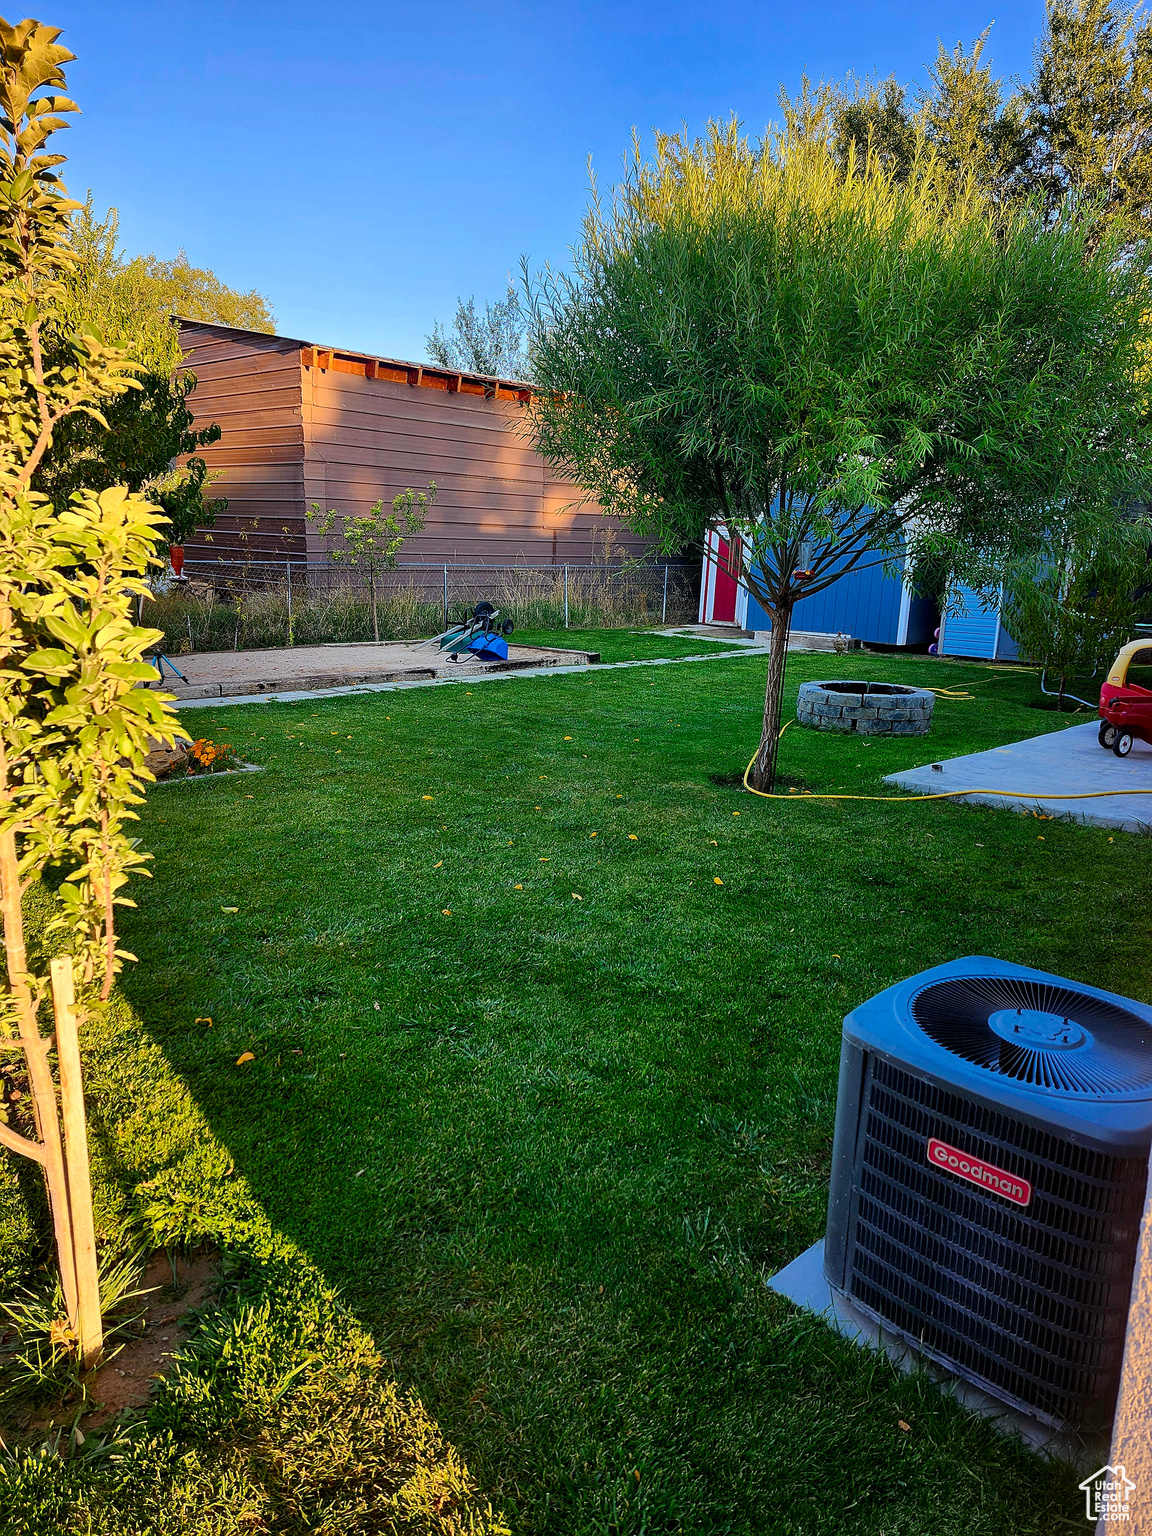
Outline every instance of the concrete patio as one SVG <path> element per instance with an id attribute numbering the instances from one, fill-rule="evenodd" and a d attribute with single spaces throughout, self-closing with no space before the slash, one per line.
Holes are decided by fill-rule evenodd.
<path id="1" fill-rule="evenodd" d="M 599 660 L 599 653 L 510 645 L 507 661 L 450 660 L 448 654 L 422 642 L 370 642 L 234 652 L 228 651 L 176 655 L 163 663 L 163 688 L 179 701 L 237 697 L 375 683 L 436 680 L 539 668 L 590 664 Z"/>
<path id="2" fill-rule="evenodd" d="M 1098 745 L 1098 721 L 1092 721 L 983 752 L 946 760 L 888 776 L 884 782 L 926 795 L 971 788 L 980 792 L 964 797 L 968 802 L 1041 811 L 1048 815 L 1130 832 L 1152 832 L 1152 746 L 1136 740 L 1130 755 L 1123 760 Z"/>

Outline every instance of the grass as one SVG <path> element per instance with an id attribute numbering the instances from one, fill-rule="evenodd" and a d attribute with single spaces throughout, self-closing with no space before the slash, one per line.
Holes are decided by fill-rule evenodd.
<path id="1" fill-rule="evenodd" d="M 1151 940 L 1144 912 L 1152 841 L 975 806 L 756 801 L 735 787 L 758 737 L 765 659 L 755 658 L 329 700 L 196 711 L 196 727 L 269 771 L 148 799 L 141 831 L 157 862 L 123 937 L 141 959 L 123 989 L 148 1038 L 109 1038 L 95 1070 L 102 1179 L 161 1232 L 198 1234 L 197 1204 L 240 1186 L 269 1230 L 330 1283 L 519 1533 L 778 1533 L 782 1536 L 1043 1536 L 1079 1521 L 1075 1476 L 1062 1463 L 1044 1463 L 767 1291 L 762 1281 L 823 1232 L 841 1017 L 856 1003 L 916 970 L 968 952 L 997 955 L 1147 998 Z M 941 702 L 928 740 L 873 741 L 790 729 L 781 746 L 785 786 L 885 794 L 884 772 L 1053 729 L 1032 675 L 941 661 L 853 656 L 852 676 L 972 688 L 975 701 Z M 844 667 L 834 658 L 793 654 L 787 687 Z M 198 1443 L 185 1415 L 174 1444 Z"/>
<path id="2" fill-rule="evenodd" d="M 461 1460 L 416 1399 L 398 1385 L 375 1344 L 297 1244 L 273 1229 L 253 1193 L 121 993 L 85 1023 L 83 1040 L 102 1290 L 122 1289 L 133 1273 L 114 1257 L 139 1246 L 172 1250 L 208 1242 L 221 1251 L 215 1290 L 191 1315 L 195 1334 L 153 1386 L 150 1403 L 103 1428 L 84 1417 L 92 1384 L 59 1345 L 61 1307 L 50 1264 L 35 1286 L 7 1304 L 5 1322 L 19 1331 L 0 1333 L 0 1530 L 8 1536 L 166 1536 L 176 1528 L 207 1536 L 384 1534 L 399 1536 L 509 1536 Z M 28 899 L 34 927 L 41 929 L 51 910 L 43 887 Z M 35 1192 L 6 1161 L 0 1175 L 18 1198 Z M 47 1227 L 35 1197 L 24 1211 L 43 1242 Z M 7 1257 L 14 1229 L 9 1210 L 0 1210 L 0 1237 Z M 26 1271 L 36 1249 L 23 1249 Z"/>
<path id="3" fill-rule="evenodd" d="M 230 1236 L 245 1251 L 231 1254 L 222 1300 L 203 1317 L 196 1339 L 155 1387 L 149 1411 L 99 1433 L 92 1429 L 68 1455 L 73 1433 L 66 1420 L 42 1446 L 5 1455 L 0 1463 L 0 1529 L 10 1536 L 165 1536 L 178 1529 L 202 1536 L 242 1536 L 275 1532 L 341 1536 L 354 1531 L 416 1536 L 510 1536 L 507 1527 L 478 1493 L 468 1471 L 420 1406 L 396 1387 L 372 1341 L 350 1319 L 299 1252 L 264 1229 Z"/>
<path id="4" fill-rule="evenodd" d="M 665 635 L 656 630 L 620 628 L 548 629 L 532 629 L 516 630 L 512 638 L 512 644 L 586 650 L 599 653 L 603 664 L 621 661 L 687 657 L 737 650 L 744 648 L 727 640 L 702 639 L 696 636 Z"/>

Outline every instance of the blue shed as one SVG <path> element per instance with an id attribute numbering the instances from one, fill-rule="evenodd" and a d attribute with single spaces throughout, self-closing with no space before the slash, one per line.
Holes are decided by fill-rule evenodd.
<path id="1" fill-rule="evenodd" d="M 938 617 L 932 599 L 916 596 L 902 574 L 889 574 L 881 563 L 865 569 L 851 570 L 833 584 L 809 598 L 802 598 L 795 606 L 792 617 L 792 631 L 831 634 L 844 633 L 869 644 L 905 646 L 931 641 Z M 744 628 L 756 631 L 768 631 L 772 624 L 754 597 L 748 592 Z"/>
<path id="2" fill-rule="evenodd" d="M 958 583 L 950 588 L 944 614 L 941 620 L 938 648 L 940 654 L 994 660 L 1013 660 L 1019 657 L 1019 648 L 1004 624 L 1002 614 L 1003 590 L 990 602 L 967 586 Z"/>

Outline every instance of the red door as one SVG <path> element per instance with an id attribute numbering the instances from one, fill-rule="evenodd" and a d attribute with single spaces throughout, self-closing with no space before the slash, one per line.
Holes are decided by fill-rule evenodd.
<path id="1" fill-rule="evenodd" d="M 712 622 L 734 622 L 736 617 L 737 583 L 729 569 L 729 544 L 722 539 L 717 541 L 716 560 L 713 569 L 714 586 L 711 618 Z"/>

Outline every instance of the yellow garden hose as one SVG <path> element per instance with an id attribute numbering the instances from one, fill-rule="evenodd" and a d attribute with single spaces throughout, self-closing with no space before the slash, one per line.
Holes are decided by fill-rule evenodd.
<path id="1" fill-rule="evenodd" d="M 754 789 L 748 782 L 748 775 L 756 758 L 755 753 L 744 771 L 743 786 L 747 792 L 762 798 L 778 798 L 788 800 L 794 798 L 850 800 L 884 803 L 910 804 L 915 802 L 984 794 L 1035 801 L 1068 800 L 1151 794 L 1149 789 L 1096 790 L 1070 794 L 1060 794 L 979 787 L 921 795 L 877 796 L 829 793 L 814 794 L 810 791 L 791 790 L 786 794 L 764 792 Z M 778 740 L 795 720 L 790 718 L 780 730 Z M 942 693 L 946 690 L 928 690 Z"/>
<path id="2" fill-rule="evenodd" d="M 908 804 L 919 801 L 936 800 L 982 794 L 1036 801 L 1064 800 L 1152 794 L 1149 789 L 1129 789 L 1088 791 L 1074 794 L 1054 794 L 1042 791 L 1020 791 L 1008 789 L 977 787 L 929 794 L 893 796 L 868 796 L 853 794 L 819 793 L 791 790 L 786 794 L 770 793 L 757 790 L 748 784 L 748 775 L 756 758 L 754 753 L 744 773 L 743 786 L 749 793 L 764 798 L 779 798 L 787 800 L 794 798 L 852 800 L 885 803 Z"/>

